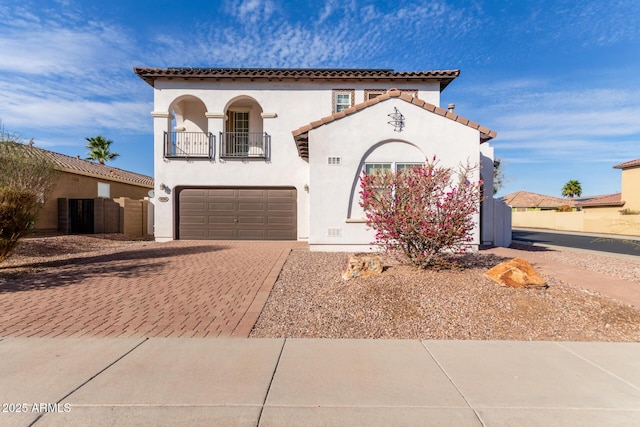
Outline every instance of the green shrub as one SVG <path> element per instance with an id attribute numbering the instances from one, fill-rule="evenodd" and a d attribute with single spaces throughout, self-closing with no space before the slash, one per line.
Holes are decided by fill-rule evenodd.
<path id="1" fill-rule="evenodd" d="M 619 211 L 621 215 L 640 215 L 640 211 L 636 210 L 633 210 L 629 208 L 626 208 Z"/>
<path id="2" fill-rule="evenodd" d="M 11 253 L 11 251 L 17 246 L 18 240 L 31 232 L 37 215 L 38 200 L 37 195 L 30 191 L 17 189 L 8 187 L 0 187 L 0 263 Z"/>
<path id="3" fill-rule="evenodd" d="M 40 150 L 29 145 L 22 144 L 13 136 L 6 134 L 0 127 L 0 263 L 4 260 L 16 246 L 19 239 L 29 233 L 34 226 L 40 204 L 55 185 L 57 178 L 57 171 L 53 161 L 44 150 Z"/>

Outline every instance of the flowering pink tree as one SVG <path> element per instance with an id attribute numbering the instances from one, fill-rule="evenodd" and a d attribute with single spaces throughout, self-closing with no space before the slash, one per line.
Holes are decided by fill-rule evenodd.
<path id="1" fill-rule="evenodd" d="M 375 173 L 363 173 L 361 178 L 360 205 L 365 209 L 367 224 L 376 231 L 375 244 L 407 263 L 423 268 L 446 264 L 445 253 L 460 253 L 465 251 L 473 238 L 474 223 L 473 217 L 478 211 L 481 194 L 480 190 L 481 182 L 470 182 L 469 178 L 474 168 L 468 166 L 462 167 L 457 171 L 451 168 L 440 167 L 434 156 L 434 160 L 423 165 L 395 172 L 379 171 Z"/>

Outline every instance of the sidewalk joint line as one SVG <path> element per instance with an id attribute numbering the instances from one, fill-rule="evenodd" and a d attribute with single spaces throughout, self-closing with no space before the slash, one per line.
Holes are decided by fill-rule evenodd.
<path id="1" fill-rule="evenodd" d="M 420 341 L 420 343 L 440 369 L 444 375 L 448 378 L 449 381 L 460 395 L 468 406 L 471 409 L 478 420 L 483 427 L 486 427 L 486 425 L 482 418 L 476 409 L 476 408 L 471 405 L 467 398 L 444 368 L 436 358 L 431 352 L 427 346 L 424 341 Z"/>
<path id="2" fill-rule="evenodd" d="M 260 425 L 261 417 L 268 398 L 269 393 L 279 365 L 287 340 L 285 337 L 276 362 L 269 384 L 262 403 L 258 417 L 257 424 L 255 425 Z"/>
<path id="3" fill-rule="evenodd" d="M 640 391 L 640 387 L 633 384 L 601 366 L 581 355 L 569 348 L 564 346 L 561 342 L 557 342 L 556 344 L 565 350 L 569 352 L 593 366 L 624 383 L 637 390 Z"/>
<path id="4" fill-rule="evenodd" d="M 56 404 L 59 404 L 78 390 L 83 387 L 90 382 L 95 378 L 101 374 L 121 360 L 150 339 L 145 337 L 144 339 L 122 355 L 102 369 L 68 393 L 57 401 Z M 40 413 L 36 419 L 27 426 L 31 427 L 37 423 L 46 413 Z"/>

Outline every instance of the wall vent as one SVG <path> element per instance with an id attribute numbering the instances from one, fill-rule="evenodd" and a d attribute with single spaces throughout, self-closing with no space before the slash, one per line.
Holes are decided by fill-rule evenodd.
<path id="1" fill-rule="evenodd" d="M 328 228 L 328 234 L 327 232 L 328 237 L 341 237 L 341 228 Z"/>
<path id="2" fill-rule="evenodd" d="M 328 157 L 328 165 L 341 165 L 341 157 Z"/>

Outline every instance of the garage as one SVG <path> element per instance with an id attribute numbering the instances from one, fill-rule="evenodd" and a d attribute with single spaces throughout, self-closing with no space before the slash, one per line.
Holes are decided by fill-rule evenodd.
<path id="1" fill-rule="evenodd" d="M 295 188 L 270 187 L 232 188 L 185 188 L 180 190 L 178 194 L 177 230 L 178 238 L 186 240 L 297 240 L 297 194 Z"/>

